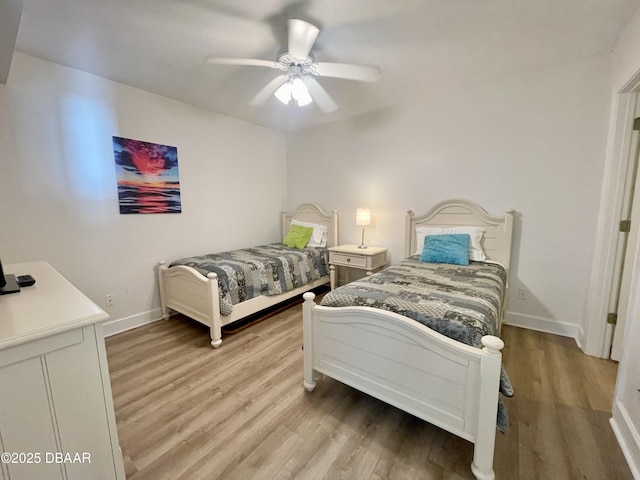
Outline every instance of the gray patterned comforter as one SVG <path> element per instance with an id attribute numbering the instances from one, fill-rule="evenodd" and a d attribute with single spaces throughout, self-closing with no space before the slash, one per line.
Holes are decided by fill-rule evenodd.
<path id="1" fill-rule="evenodd" d="M 203 275 L 213 272 L 218 275 L 220 306 L 221 315 L 226 316 L 230 315 L 234 305 L 246 300 L 263 295 L 273 296 L 287 292 L 328 275 L 328 256 L 327 249 L 308 247 L 301 250 L 287 247 L 281 244 L 272 244 L 258 247 L 185 258 L 172 262 L 169 266 L 185 265 L 193 268 Z"/>
<path id="2" fill-rule="evenodd" d="M 352 306 L 367 306 L 391 311 L 413 319 L 448 337 L 466 344 L 482 348 L 481 339 L 484 335 L 499 335 L 501 314 L 506 282 L 506 271 L 500 264 L 471 261 L 469 266 L 427 263 L 420 262 L 415 255 L 374 274 L 336 289 L 326 294 L 320 305 L 337 307 Z M 507 397 L 513 396 L 513 390 L 508 376 L 503 368 L 501 373 L 500 392 Z M 504 406 L 500 400 L 498 415 L 498 429 L 503 432 L 508 431 L 508 418 Z"/>

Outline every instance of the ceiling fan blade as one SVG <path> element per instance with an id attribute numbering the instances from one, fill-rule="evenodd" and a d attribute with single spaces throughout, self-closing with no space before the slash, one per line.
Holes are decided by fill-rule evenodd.
<path id="1" fill-rule="evenodd" d="M 317 81 L 313 76 L 304 76 L 302 79 L 305 84 L 306 85 L 310 95 L 320 110 L 325 113 L 330 113 L 338 109 L 338 106 L 326 91 Z"/>
<path id="2" fill-rule="evenodd" d="M 313 63 L 318 76 L 332 77 L 359 81 L 374 82 L 378 80 L 381 76 L 381 71 L 378 66 L 360 65 L 324 62 Z"/>
<path id="3" fill-rule="evenodd" d="M 297 19 L 290 19 L 288 22 L 288 53 L 298 59 L 304 59 L 308 56 L 315 41 L 319 33 L 319 29 L 305 21 Z"/>
<path id="4" fill-rule="evenodd" d="M 274 68 L 278 68 L 278 63 L 273 61 L 257 59 L 240 58 L 218 57 L 210 56 L 205 59 L 205 62 L 209 64 L 226 65 L 251 66 L 257 66 Z"/>
<path id="5" fill-rule="evenodd" d="M 257 106 L 262 104 L 268 100 L 270 96 L 274 94 L 278 88 L 288 81 L 288 75 L 280 75 L 272 80 L 255 95 L 249 103 L 252 106 Z"/>

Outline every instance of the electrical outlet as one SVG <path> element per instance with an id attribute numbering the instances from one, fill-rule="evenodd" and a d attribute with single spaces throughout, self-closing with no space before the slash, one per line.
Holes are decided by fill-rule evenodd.
<path id="1" fill-rule="evenodd" d="M 520 288 L 517 293 L 517 297 L 519 300 L 526 301 L 528 300 L 529 292 L 528 290 Z"/>
<path id="2" fill-rule="evenodd" d="M 115 304 L 115 295 L 113 294 L 109 294 L 105 295 L 105 306 L 108 307 L 113 307 Z"/>

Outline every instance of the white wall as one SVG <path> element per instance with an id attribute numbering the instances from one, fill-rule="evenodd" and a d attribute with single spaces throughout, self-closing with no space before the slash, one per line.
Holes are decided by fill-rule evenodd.
<path id="1" fill-rule="evenodd" d="M 612 61 L 612 74 L 613 84 L 616 90 L 621 90 L 627 83 L 638 71 L 640 64 L 640 26 L 640 7 L 629 21 L 627 26 L 620 36 L 613 52 Z"/>
<path id="2" fill-rule="evenodd" d="M 45 259 L 103 308 L 105 294 L 116 294 L 116 306 L 106 309 L 113 319 L 139 322 L 160 318 L 154 266 L 158 260 L 276 241 L 280 238 L 280 213 L 286 202 L 286 168 L 284 136 L 276 132 L 68 68 L 16 53 L 7 86 L 0 85 L 0 255 L 4 264 Z M 182 214 L 119 214 L 112 135 L 176 146 L 178 151 L 182 206 Z"/>
<path id="3" fill-rule="evenodd" d="M 640 350 L 638 346 L 640 339 L 640 262 L 634 268 L 623 351 L 623 355 L 619 365 L 617 382 L 614 397 L 613 414 L 611 422 L 635 478 L 640 480 Z M 612 66 L 612 77 L 615 90 L 620 91 L 633 77 L 637 80 L 637 76 L 640 71 L 640 8 L 634 16 L 621 36 L 613 53 Z M 616 128 L 614 123 L 611 128 Z"/>
<path id="4" fill-rule="evenodd" d="M 287 140 L 288 178 L 288 201 L 291 205 L 311 196 L 328 209 L 338 209 L 341 215 L 341 243 L 359 243 L 360 230 L 355 225 L 355 208 L 366 206 L 372 208 L 377 224 L 366 232 L 370 243 L 390 247 L 393 262 L 403 257 L 404 214 L 408 208 L 420 214 L 443 199 L 464 197 L 476 201 L 491 213 L 498 214 L 511 207 L 517 211 L 508 317 L 508 322 L 572 336 L 579 334 L 594 240 L 610 101 L 608 58 L 596 57 L 505 78 L 475 84 L 472 77 L 461 88 L 444 86 L 438 90 L 424 89 L 411 103 L 291 134 Z M 515 298 L 520 287 L 530 291 L 527 302 Z"/>

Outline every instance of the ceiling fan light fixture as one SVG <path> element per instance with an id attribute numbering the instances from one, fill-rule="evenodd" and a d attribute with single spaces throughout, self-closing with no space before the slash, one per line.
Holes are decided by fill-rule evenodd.
<path id="1" fill-rule="evenodd" d="M 279 101 L 286 105 L 289 103 L 292 97 L 292 87 L 291 82 L 287 81 L 277 89 L 274 95 Z"/>
<path id="2" fill-rule="evenodd" d="M 296 101 L 298 106 L 304 106 L 312 102 L 312 97 L 311 97 L 307 88 L 301 78 L 297 77 L 292 81 L 292 90 L 291 95 Z"/>
<path id="3" fill-rule="evenodd" d="M 312 99 L 306 86 L 300 77 L 295 77 L 294 79 L 290 79 L 282 85 L 274 92 L 274 96 L 281 102 L 287 106 L 293 97 L 297 106 L 305 106 L 312 102 Z"/>

